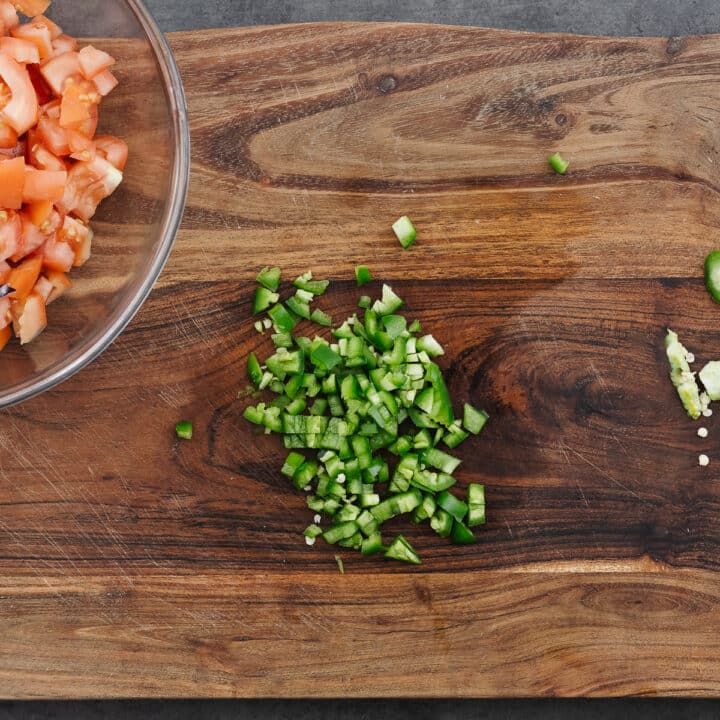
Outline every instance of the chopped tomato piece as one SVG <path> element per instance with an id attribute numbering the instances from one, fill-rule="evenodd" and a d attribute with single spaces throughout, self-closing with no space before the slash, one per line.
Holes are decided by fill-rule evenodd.
<path id="1" fill-rule="evenodd" d="M 100 102 L 101 98 L 94 86 L 87 82 L 88 81 L 67 83 L 61 103 L 60 124 L 62 128 L 77 128 L 90 119 L 92 107 Z"/>
<path id="2" fill-rule="evenodd" d="M 25 210 L 29 219 L 35 226 L 39 228 L 47 221 L 48 221 L 53 210 L 53 202 L 50 200 L 45 200 L 30 204 Z"/>
<path id="3" fill-rule="evenodd" d="M 59 26 L 48 17 L 42 14 L 38 14 L 30 20 L 30 24 L 36 27 L 47 28 L 50 34 L 51 39 L 54 41 L 60 37 L 63 33 L 63 29 Z"/>
<path id="4" fill-rule="evenodd" d="M 63 295 L 72 285 L 70 280 L 65 273 L 52 270 L 45 270 L 45 276 L 52 286 L 52 290 L 46 300 L 46 303 L 49 304 Z"/>
<path id="5" fill-rule="evenodd" d="M 74 52 L 78 50 L 78 44 L 75 38 L 62 34 L 53 40 L 53 57 L 67 52 Z"/>
<path id="6" fill-rule="evenodd" d="M 79 56 L 77 52 L 72 51 L 62 53 L 48 60 L 45 64 L 41 66 L 40 71 L 48 84 L 54 93 L 59 96 L 63 94 L 67 82 L 71 79 L 81 76 L 82 71 L 79 60 Z"/>
<path id="7" fill-rule="evenodd" d="M 13 326 L 15 334 L 20 340 L 21 345 L 27 344 L 36 338 L 45 328 L 47 324 L 46 305 L 44 299 L 37 293 L 31 292 L 24 303 L 16 302 L 12 302 Z"/>
<path id="8" fill-rule="evenodd" d="M 52 94 L 51 90 L 40 71 L 39 65 L 31 64 L 26 66 L 29 75 L 37 96 L 39 105 L 43 106 L 52 100 Z"/>
<path id="9" fill-rule="evenodd" d="M 88 231 L 84 238 L 78 243 L 75 253 L 74 266 L 79 267 L 83 266 L 91 256 L 92 244 L 94 233 L 90 228 L 87 228 Z"/>
<path id="10" fill-rule="evenodd" d="M 61 127 L 58 120 L 47 115 L 45 115 L 38 120 L 37 129 L 38 138 L 55 156 L 65 156 L 70 154 L 70 150 L 68 138 L 65 129 Z"/>
<path id="11" fill-rule="evenodd" d="M 80 50 L 79 59 L 82 71 L 86 79 L 91 80 L 100 73 L 115 64 L 115 59 L 109 54 L 90 45 L 89 45 Z"/>
<path id="12" fill-rule="evenodd" d="M 20 242 L 17 251 L 10 259 L 14 262 L 19 262 L 25 257 L 39 249 L 47 240 L 48 233 L 45 233 L 31 222 L 31 221 L 26 211 L 19 214 L 21 226 Z"/>
<path id="13" fill-rule="evenodd" d="M 97 135 L 94 140 L 97 152 L 104 156 L 107 161 L 120 171 L 124 171 L 128 158 L 128 145 L 122 140 L 116 137 L 109 135 Z"/>
<path id="14" fill-rule="evenodd" d="M 11 37 L 0 37 L 0 51 L 9 55 L 19 63 L 25 64 L 40 63 L 39 52 L 37 46 L 33 43 L 27 40 Z"/>
<path id="15" fill-rule="evenodd" d="M 34 203 L 48 200 L 54 203 L 59 201 L 63 198 L 65 187 L 67 180 L 67 171 L 61 171 L 57 172 L 53 171 L 41 170 L 26 166 L 25 171 L 25 182 L 23 192 L 23 202 L 28 203 Z"/>
<path id="16" fill-rule="evenodd" d="M 83 149 L 76 152 L 71 152 L 70 158 L 77 161 L 87 162 L 91 162 L 95 157 L 97 153 L 96 148 L 94 141 L 90 141 L 89 145 Z"/>
<path id="17" fill-rule="evenodd" d="M 18 251 L 22 244 L 21 236 L 22 226 L 20 217 L 17 213 L 10 211 L 0 211 L 0 261 L 3 261 L 14 256 Z"/>
<path id="18" fill-rule="evenodd" d="M 49 238 L 43 247 L 43 263 L 44 267 L 61 272 L 68 272 L 71 268 L 75 260 L 75 249 L 68 243 L 53 238 Z"/>
<path id="19" fill-rule="evenodd" d="M 10 31 L 10 29 L 19 24 L 19 19 L 17 13 L 13 4 L 7 0 L 0 0 L 0 31 L 6 33 Z"/>
<path id="20" fill-rule="evenodd" d="M 95 145 L 94 140 L 83 133 L 72 129 L 67 129 L 66 132 L 68 140 L 68 144 L 72 154 L 82 153 L 86 151 L 93 150 Z M 92 159 L 87 157 L 83 158 L 75 158 L 78 159 L 85 160 Z"/>
<path id="21" fill-rule="evenodd" d="M 0 351 L 15 332 L 23 345 L 41 334 L 47 323 L 46 306 L 72 287 L 67 272 L 90 259 L 94 234 L 88 223 L 101 201 L 113 193 L 121 182 L 128 157 L 128 145 L 117 137 L 97 134 L 100 103 L 119 83 L 110 69 L 115 63 L 113 56 L 91 45 L 80 49 L 76 39 L 63 33 L 62 29 L 43 14 L 51 0 L 0 0 L 0 284 L 9 283 L 15 291 L 0 299 Z M 28 16 L 29 22 L 19 23 L 18 12 Z"/>
<path id="22" fill-rule="evenodd" d="M 51 0 L 15 0 L 15 7 L 17 11 L 29 17 L 32 17 L 43 14 L 51 4 Z"/>
<path id="23" fill-rule="evenodd" d="M 22 249 L 24 255 L 31 253 L 40 248 L 63 227 L 64 217 L 52 207 L 48 216 L 39 223 L 34 222 L 31 211 L 34 205 L 27 205 L 20 214 L 20 220 L 22 229 L 21 238 Z"/>
<path id="24" fill-rule="evenodd" d="M 43 255 L 35 255 L 26 259 L 12 270 L 7 281 L 15 290 L 12 296 L 13 301 L 24 301 L 29 295 L 38 279 L 42 267 Z"/>
<path id="25" fill-rule="evenodd" d="M 19 210 L 22 206 L 23 191 L 25 182 L 25 160 L 21 157 L 11 159 L 4 159 L 0 160 L 0 207 L 8 209 Z"/>
<path id="26" fill-rule="evenodd" d="M 63 224 L 58 233 L 59 239 L 69 243 L 74 247 L 81 243 L 87 235 L 89 231 L 89 227 L 81 221 L 66 214 Z"/>
<path id="27" fill-rule="evenodd" d="M 12 322 L 11 307 L 11 300 L 9 295 L 4 298 L 0 298 L 0 329 L 4 329 L 9 326 Z"/>
<path id="28" fill-rule="evenodd" d="M 53 51 L 51 34 L 47 26 L 43 26 L 32 23 L 24 23 L 26 24 L 16 25 L 9 31 L 13 37 L 26 40 L 33 43 L 38 49 L 40 59 L 44 60 L 52 56 Z"/>
<path id="29" fill-rule="evenodd" d="M 37 141 L 32 147 L 28 148 L 27 157 L 30 164 L 39 169 L 45 170 L 60 171 L 67 170 L 67 167 L 62 159 L 53 154 L 43 145 Z"/>
<path id="30" fill-rule="evenodd" d="M 11 126 L 4 122 L 0 121 L 0 148 L 5 149 L 3 150 L 16 148 L 18 144 L 18 135 Z"/>
<path id="31" fill-rule="evenodd" d="M 80 124 L 76 129 L 88 137 L 93 138 L 97 130 L 99 114 L 97 105 L 93 104 L 89 109 L 90 116 L 89 119 Z"/>
<path id="32" fill-rule="evenodd" d="M 71 154 L 69 142 L 66 129 L 60 125 L 61 103 L 52 103 L 45 106 L 37 126 L 39 139 L 46 144 L 48 148 L 56 154 L 62 156 Z M 98 122 L 98 112 L 97 105 L 91 104 L 88 109 L 90 117 L 73 129 L 89 138 L 94 136 Z"/>
<path id="33" fill-rule="evenodd" d="M 34 287 L 33 292 L 41 296 L 46 303 L 47 304 L 50 295 L 54 288 L 51 282 L 42 274 L 38 279 Z"/>
<path id="34" fill-rule="evenodd" d="M 58 208 L 66 214 L 73 213 L 82 219 L 86 221 L 93 217 L 100 202 L 114 192 L 122 181 L 123 177 L 122 173 L 110 163 L 99 155 L 89 162 L 77 162 L 69 171 L 63 200 L 58 204 Z"/>
<path id="35" fill-rule="evenodd" d="M 61 98 L 59 99 L 55 99 L 50 102 L 46 103 L 41 109 L 41 116 L 46 116 L 56 120 L 59 120 L 61 108 Z"/>
<path id="36" fill-rule="evenodd" d="M 4 349 L 12 336 L 12 329 L 8 326 L 1 329 L 0 332 L 0 352 Z M 0 300 L 0 309 L 2 308 L 2 304 Z M 2 324 L 2 318 L 0 318 L 0 324 Z M 9 300 L 7 304 L 9 305 Z"/>
<path id="37" fill-rule="evenodd" d="M 39 226 L 40 231 L 47 235 L 55 234 L 64 226 L 64 215 L 60 214 L 54 207 L 48 219 Z"/>
<path id="38" fill-rule="evenodd" d="M 0 77 L 11 93 L 11 99 L 0 111 L 0 118 L 12 127 L 19 135 L 23 134 L 37 123 L 39 108 L 36 95 L 28 73 L 25 67 L 6 54 L 0 52 Z"/>
<path id="39" fill-rule="evenodd" d="M 12 315 L 11 313 L 12 303 L 10 295 L 0 299 L 0 329 L 4 329 L 12 324 Z"/>
<path id="40" fill-rule="evenodd" d="M 89 258 L 91 254 L 92 241 L 94 236 L 93 232 L 87 225 L 69 215 L 65 217 L 63 226 L 58 233 L 58 238 L 70 244 L 75 249 L 75 256 L 74 265 L 78 267 L 82 266 Z"/>
<path id="41" fill-rule="evenodd" d="M 105 70 L 95 76 L 92 81 L 100 95 L 106 96 L 120 83 L 112 72 L 108 70 Z"/>

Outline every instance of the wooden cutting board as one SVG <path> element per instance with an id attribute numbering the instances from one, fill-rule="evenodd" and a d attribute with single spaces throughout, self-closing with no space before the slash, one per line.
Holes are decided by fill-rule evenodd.
<path id="1" fill-rule="evenodd" d="M 0 416 L 0 695 L 5 697 L 254 696 L 363 696 L 720 695 L 719 586 L 720 490 L 717 420 L 709 418 L 707 441 L 682 411 L 667 378 L 662 341 L 666 325 L 676 329 L 701 361 L 720 357 L 720 310 L 705 293 L 700 275 L 704 254 L 719 243 L 720 38 L 600 39 L 414 25 L 332 24 L 171 35 L 188 89 L 194 158 L 188 209 L 173 255 L 155 291 L 133 324 L 101 359 L 59 388 Z M 254 331 L 250 314 L 251 280 L 262 265 L 280 264 L 289 279 L 309 268 L 335 282 L 320 304 L 342 318 L 357 301 L 352 268 L 361 262 L 398 291 L 409 309 L 448 349 L 443 361 L 454 396 L 487 408 L 493 417 L 484 434 L 461 447 L 460 483 L 486 483 L 489 521 L 475 547 L 452 547 L 424 528 L 397 523 L 424 557 L 418 569 L 344 553 L 346 575 L 338 574 L 331 547 L 307 547 L 300 535 L 311 514 L 278 471 L 284 453 L 276 438 L 256 438 L 241 418 L 247 352 L 266 352 L 269 341 Z M 421 230 L 417 246 L 403 253 L 388 230 L 406 212 Z M 573 163 L 566 178 L 551 174 L 545 157 L 559 148 Z M 195 440 L 178 443 L 172 429 L 179 418 L 195 421 Z M 699 451 L 712 457 L 709 468 L 698 467 Z"/>

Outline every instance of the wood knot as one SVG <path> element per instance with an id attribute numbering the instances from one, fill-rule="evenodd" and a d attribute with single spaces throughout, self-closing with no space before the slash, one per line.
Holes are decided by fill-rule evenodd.
<path id="1" fill-rule="evenodd" d="M 666 50 L 666 55 L 673 56 L 679 53 L 684 49 L 685 45 L 685 38 L 679 37 L 671 37 L 667 39 Z"/>
<path id="2" fill-rule="evenodd" d="M 563 126 L 567 124 L 568 120 L 567 116 L 563 113 L 558 113 L 560 114 L 556 115 L 555 120 L 556 124 L 560 126 Z"/>
<path id="3" fill-rule="evenodd" d="M 619 129 L 615 126 L 609 123 L 594 123 L 590 125 L 590 132 L 594 134 L 611 133 Z"/>
<path id="4" fill-rule="evenodd" d="M 397 85 L 397 79 L 392 75 L 386 75 L 379 79 L 377 86 L 378 90 L 383 94 L 387 94 L 391 92 L 396 89 Z"/>
<path id="5" fill-rule="evenodd" d="M 542 113 L 549 113 L 553 111 L 555 107 L 555 101 L 551 98 L 542 98 L 537 104 L 538 109 Z"/>
<path id="6" fill-rule="evenodd" d="M 413 588 L 417 599 L 427 607 L 430 607 L 432 604 L 432 595 L 430 591 L 425 584 L 418 583 L 414 583 Z"/>

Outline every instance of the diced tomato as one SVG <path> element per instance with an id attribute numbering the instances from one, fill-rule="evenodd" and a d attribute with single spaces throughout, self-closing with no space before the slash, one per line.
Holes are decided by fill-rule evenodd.
<path id="1" fill-rule="evenodd" d="M 58 238 L 63 241 L 67 242 L 76 248 L 85 238 L 89 232 L 89 228 L 81 221 L 66 214 L 63 224 L 58 233 Z"/>
<path id="2" fill-rule="evenodd" d="M 63 228 L 58 232 L 58 238 L 67 242 L 75 249 L 75 258 L 74 265 L 77 267 L 81 266 L 89 259 L 91 252 L 92 242 L 94 235 L 91 229 L 80 221 L 70 216 L 66 216 L 64 222 Z"/>
<path id="3" fill-rule="evenodd" d="M 106 96 L 120 83 L 112 72 L 108 70 L 104 70 L 95 76 L 92 81 L 100 95 Z"/>
<path id="4" fill-rule="evenodd" d="M 93 140 L 86 135 L 75 130 L 70 129 L 66 130 L 68 141 L 72 156 L 79 154 L 86 153 L 86 157 L 77 157 L 74 159 L 85 160 L 90 160 L 94 156 L 95 144 Z M 94 151 L 88 156 L 86 151 L 92 151 Z"/>
<path id="5" fill-rule="evenodd" d="M 45 275 L 47 279 L 52 285 L 52 289 L 45 303 L 49 304 L 63 295 L 72 285 L 70 280 L 65 273 L 51 270 L 46 270 Z"/>
<path id="6" fill-rule="evenodd" d="M 12 331 L 9 326 L 3 328 L 0 332 L 0 352 L 4 349 L 12 336 Z M 2 318 L 0 318 L 0 323 L 2 323 Z M 9 300 L 8 303 L 9 306 Z"/>
<path id="7" fill-rule="evenodd" d="M 38 139 L 56 156 L 65 156 L 70 154 L 70 149 L 66 131 L 60 125 L 58 120 L 53 118 L 47 114 L 39 119 L 37 126 Z"/>
<path id="8" fill-rule="evenodd" d="M 11 92 L 12 98 L 0 111 L 0 118 L 10 125 L 20 136 L 37 123 L 39 108 L 36 95 L 28 73 L 25 67 L 6 54 L 0 52 L 0 76 Z"/>
<path id="9" fill-rule="evenodd" d="M 43 247 L 43 263 L 44 267 L 61 272 L 68 272 L 72 267 L 75 260 L 75 249 L 68 243 L 60 241 L 53 237 L 48 240 Z"/>
<path id="10" fill-rule="evenodd" d="M 27 344 L 36 338 L 45 328 L 47 324 L 46 305 L 44 300 L 39 294 L 31 292 L 24 303 L 13 302 L 11 311 L 13 315 L 13 327 L 15 334 L 20 340 L 21 345 Z"/>
<path id="11" fill-rule="evenodd" d="M 12 304 L 10 296 L 6 296 L 5 298 L 0 298 L 0 329 L 4 330 L 7 327 L 12 324 L 12 317 L 11 310 Z"/>
<path id="12" fill-rule="evenodd" d="M 67 172 L 63 171 L 57 172 L 37 169 L 27 166 L 25 168 L 25 180 L 23 192 L 23 202 L 28 203 L 34 203 L 48 200 L 54 203 L 59 201 L 63 198 L 65 187 L 67 180 Z"/>
<path id="13" fill-rule="evenodd" d="M 23 189 L 25 182 L 25 160 L 21 157 L 11 159 L 6 159 L 0 160 L 0 207 L 13 210 L 19 210 L 22 206 Z"/>
<path id="14" fill-rule="evenodd" d="M 53 40 L 53 57 L 67 52 L 74 52 L 78 50 L 78 44 L 75 38 L 62 34 Z"/>
<path id="15" fill-rule="evenodd" d="M 59 99 L 54 99 L 44 105 L 40 108 L 41 112 L 40 113 L 41 117 L 46 116 L 59 121 L 61 105 L 61 98 L 57 98 Z"/>
<path id="16" fill-rule="evenodd" d="M 40 59 L 44 60 L 52 56 L 53 51 L 51 34 L 47 26 L 40 25 L 32 23 L 24 23 L 26 24 L 17 25 L 10 30 L 11 35 L 16 38 L 27 40 L 35 45 L 38 49 Z"/>
<path id="17" fill-rule="evenodd" d="M 18 143 L 18 135 L 13 128 L 8 125 L 7 123 L 0 121 L 0 148 L 4 149 L 4 150 L 17 148 Z"/>
<path id="18" fill-rule="evenodd" d="M 39 254 L 30 257 L 24 260 L 12 270 L 7 281 L 15 290 L 12 296 L 13 301 L 24 301 L 29 295 L 38 279 L 42 266 L 43 256 Z"/>
<path id="19" fill-rule="evenodd" d="M 94 233 L 87 224 L 102 200 L 112 194 L 121 182 L 128 157 L 128 145 L 115 136 L 96 135 L 101 100 L 119 84 L 110 69 L 116 62 L 111 55 L 91 45 L 80 49 L 77 42 L 43 14 L 51 0 L 0 0 L 0 284 L 9 283 L 16 290 L 0 300 L 0 351 L 15 332 L 23 344 L 32 341 L 47 325 L 46 306 L 72 286 L 67 274 L 73 266 L 80 267 L 90 258 Z M 18 11 L 32 19 L 20 25 Z"/>
<path id="20" fill-rule="evenodd" d="M 47 28 L 53 41 L 60 37 L 63 33 L 62 28 L 44 14 L 39 14 L 31 19 L 30 24 L 37 27 L 43 27 Z"/>
<path id="21" fill-rule="evenodd" d="M 79 58 L 82 71 L 86 79 L 90 80 L 103 71 L 115 64 L 115 59 L 109 54 L 90 45 L 89 45 L 80 50 Z"/>
<path id="22" fill-rule="evenodd" d="M 38 136 L 47 146 L 51 151 L 60 156 L 64 156 L 71 153 L 67 132 L 60 124 L 61 103 L 51 103 L 43 107 L 41 116 L 37 126 Z M 94 136 L 98 122 L 98 106 L 92 103 L 88 108 L 89 118 L 74 128 L 78 132 L 90 138 Z"/>
<path id="23" fill-rule="evenodd" d="M 122 140 L 114 136 L 108 135 L 97 135 L 94 140 L 97 151 L 101 155 L 116 168 L 122 172 L 125 168 L 128 157 L 128 145 Z"/>
<path id="24" fill-rule="evenodd" d="M 39 228 L 47 221 L 48 221 L 53 210 L 53 203 L 50 199 L 33 203 L 29 205 L 25 208 L 25 212 L 32 223 L 34 225 Z"/>
<path id="25" fill-rule="evenodd" d="M 24 64 L 36 64 L 40 62 L 39 52 L 37 46 L 31 42 L 27 40 L 11 37 L 0 37 L 0 51 L 9 55 L 19 63 Z"/>
<path id="26" fill-rule="evenodd" d="M 27 205 L 20 214 L 21 232 L 20 251 L 10 259 L 17 262 L 23 257 L 40 249 L 62 229 L 65 218 L 53 208 L 47 218 L 39 224 L 34 223 L 31 212 L 32 205 Z"/>
<path id="27" fill-rule="evenodd" d="M 94 141 L 89 141 L 89 144 L 83 149 L 71 153 L 70 158 L 77 161 L 86 162 L 91 162 L 95 157 L 97 153 L 96 147 Z M 80 134 L 79 134 L 79 137 L 86 137 Z"/>
<path id="28" fill-rule="evenodd" d="M 15 0 L 15 8 L 21 13 L 29 17 L 34 17 L 42 14 L 47 10 L 51 3 L 51 0 Z"/>
<path id="29" fill-rule="evenodd" d="M 77 128 L 90 119 L 92 107 L 100 102 L 101 98 L 94 86 L 86 81 L 67 83 L 61 103 L 60 124 L 62 128 Z"/>
<path id="30" fill-rule="evenodd" d="M 19 262 L 25 257 L 37 251 L 46 241 L 51 232 L 43 232 L 43 230 L 33 224 L 29 217 L 27 211 L 19 213 L 21 226 L 21 232 L 18 250 L 10 259 L 14 262 Z"/>
<path id="31" fill-rule="evenodd" d="M 3 330 L 12 323 L 11 306 L 11 301 L 9 295 L 4 298 L 0 298 L 0 329 Z M 2 337 L 2 333 L 0 333 L 0 337 Z"/>
<path id="32" fill-rule="evenodd" d="M 64 215 L 58 212 L 56 208 L 53 208 L 48 219 L 43 224 L 39 226 L 40 231 L 47 235 L 56 234 L 64 225 Z"/>
<path id="33" fill-rule="evenodd" d="M 50 88 L 41 73 L 39 65 L 33 64 L 29 64 L 27 68 L 29 76 L 37 95 L 39 105 L 42 106 L 52 100 L 52 93 Z"/>
<path id="34" fill-rule="evenodd" d="M 78 243 L 75 253 L 74 266 L 79 267 L 83 266 L 91 256 L 92 244 L 94 233 L 90 228 L 87 228 L 88 231 L 84 238 Z"/>
<path id="35" fill-rule="evenodd" d="M 106 160 L 98 155 L 90 162 L 77 162 L 69 171 L 63 200 L 58 204 L 58 208 L 66 214 L 73 213 L 82 219 L 86 221 L 93 217 L 100 202 L 114 192 L 122 181 L 123 177 L 121 172 Z"/>
<path id="36" fill-rule="evenodd" d="M 21 235 L 22 229 L 21 219 L 17 213 L 10 211 L 0 211 L 0 261 L 3 261 L 14 256 L 20 248 L 22 243 Z"/>
<path id="37" fill-rule="evenodd" d="M 17 13 L 13 4 L 7 0 L 0 0 L 0 31 L 6 34 L 12 28 L 20 23 Z"/>
<path id="38" fill-rule="evenodd" d="M 76 128 L 78 132 L 82 133 L 88 137 L 93 138 L 97 130 L 99 114 L 97 105 L 93 104 L 89 108 L 90 117 Z"/>
<path id="39" fill-rule="evenodd" d="M 63 53 L 49 59 L 46 63 L 41 66 L 40 71 L 46 81 L 54 93 L 60 97 L 64 91 L 67 81 L 81 76 L 82 72 L 79 60 L 79 53 L 72 51 Z"/>
<path id="40" fill-rule="evenodd" d="M 33 292 L 41 296 L 46 303 L 47 304 L 49 296 L 54 289 L 52 283 L 44 275 L 40 275 L 33 289 Z"/>
<path id="41" fill-rule="evenodd" d="M 35 144 L 28 148 L 26 156 L 30 165 L 42 170 L 61 171 L 67 170 L 67 166 L 63 160 L 52 153 L 41 143 L 38 140 Z"/>

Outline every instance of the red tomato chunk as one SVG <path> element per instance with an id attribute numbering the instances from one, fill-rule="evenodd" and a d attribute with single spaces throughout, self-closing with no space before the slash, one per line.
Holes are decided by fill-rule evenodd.
<path id="1" fill-rule="evenodd" d="M 89 223 L 101 202 L 119 187 L 128 157 L 128 145 L 121 139 L 108 135 L 96 135 L 101 101 L 119 84 L 111 69 L 116 59 L 92 44 L 79 49 L 77 41 L 44 15 L 51 0 L 0 0 L 0 288 L 0 352 L 15 335 L 23 345 L 35 339 L 47 326 L 47 306 L 72 287 L 68 274 L 73 267 L 80 267 L 90 258 L 93 236 Z M 29 19 L 22 23 L 18 12 Z"/>

